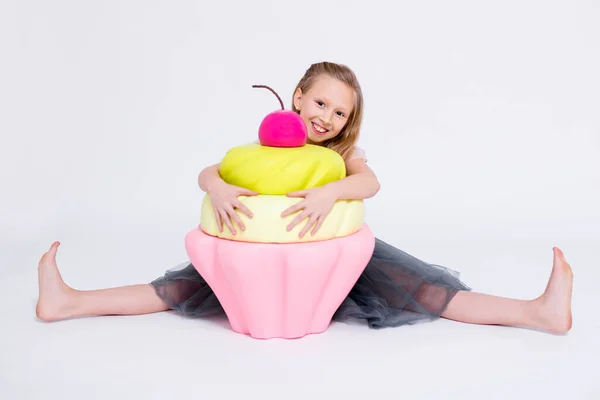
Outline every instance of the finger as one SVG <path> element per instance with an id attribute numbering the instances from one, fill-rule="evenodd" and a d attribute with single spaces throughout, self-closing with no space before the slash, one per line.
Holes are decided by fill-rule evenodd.
<path id="1" fill-rule="evenodd" d="M 236 232 L 230 220 L 230 219 L 225 210 L 222 210 L 221 213 L 221 217 L 222 215 L 223 222 L 230 230 L 233 235 L 237 234 L 236 233 Z"/>
<path id="2" fill-rule="evenodd" d="M 229 217 L 230 215 L 231 220 L 235 222 L 241 230 L 245 230 L 245 226 L 242 221 L 240 217 L 236 212 L 232 206 L 228 211 Z"/>
<path id="3" fill-rule="evenodd" d="M 299 235 L 300 238 L 302 238 L 310 229 L 315 223 L 317 219 L 313 214 L 309 219 L 306 224 L 301 231 Z"/>
<path id="4" fill-rule="evenodd" d="M 291 206 L 282 213 L 281 216 L 282 218 L 292 214 L 304 208 L 305 201 L 301 201 Z"/>
<path id="5" fill-rule="evenodd" d="M 288 193 L 287 194 L 288 197 L 305 197 L 308 193 L 308 191 L 306 190 L 302 190 L 300 191 L 299 191 Z"/>
<path id="6" fill-rule="evenodd" d="M 253 216 L 253 214 L 250 210 L 246 205 L 239 201 L 237 201 L 234 205 L 235 208 L 239 209 L 239 210 L 250 218 L 254 217 Z"/>
<path id="7" fill-rule="evenodd" d="M 317 222 L 311 233 L 312 236 L 314 236 L 320 228 L 322 225 L 325 219 L 324 217 L 319 217 L 321 218 L 318 218 Z"/>
<path id="8" fill-rule="evenodd" d="M 258 192 L 252 191 L 248 189 L 244 188 L 239 188 L 237 192 L 239 197 L 241 195 L 251 196 L 255 196 L 259 194 Z"/>
<path id="9" fill-rule="evenodd" d="M 213 209 L 219 232 L 222 233 L 223 231 L 223 226 L 222 222 L 221 217 L 217 209 L 213 205 Z"/>
<path id="10" fill-rule="evenodd" d="M 304 211 L 294 218 L 294 220 L 288 225 L 287 230 L 290 231 L 298 224 L 303 220 L 308 217 L 309 214 L 305 211 Z"/>

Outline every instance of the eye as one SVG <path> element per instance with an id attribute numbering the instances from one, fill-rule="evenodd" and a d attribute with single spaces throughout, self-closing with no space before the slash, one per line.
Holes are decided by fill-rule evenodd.
<path id="1" fill-rule="evenodd" d="M 345 114 L 343 112 L 339 111 L 338 110 L 337 115 L 341 117 L 345 117 Z"/>
<path id="2" fill-rule="evenodd" d="M 317 104 L 322 107 L 322 105 L 323 107 L 325 103 L 321 101 L 316 101 Z"/>

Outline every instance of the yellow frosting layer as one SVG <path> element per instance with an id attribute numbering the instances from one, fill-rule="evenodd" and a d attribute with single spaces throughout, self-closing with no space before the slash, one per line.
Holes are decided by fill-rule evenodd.
<path id="1" fill-rule="evenodd" d="M 206 194 L 203 200 L 201 218 L 201 228 L 207 234 L 225 239 L 247 242 L 272 243 L 293 243 L 326 240 L 350 235 L 360 230 L 364 223 L 364 204 L 362 200 L 341 200 L 336 202 L 320 228 L 316 235 L 312 236 L 310 230 L 302 239 L 298 235 L 308 220 L 306 219 L 294 227 L 291 231 L 287 231 L 287 226 L 296 216 L 299 212 L 282 218 L 281 214 L 284 210 L 304 199 L 300 198 L 291 198 L 284 195 L 239 196 L 239 200 L 251 210 L 254 215 L 251 219 L 237 209 L 236 212 L 240 217 L 246 228 L 244 232 L 233 222 L 236 230 L 236 235 L 232 234 L 228 227 L 224 226 L 223 233 L 219 232 L 210 196 Z"/>
<path id="2" fill-rule="evenodd" d="M 227 183 L 249 189 L 260 194 L 273 195 L 284 195 L 288 193 L 321 186 L 334 181 L 342 179 L 346 176 L 345 164 L 341 156 L 333 150 L 315 145 L 308 145 L 292 148 L 279 148 L 263 146 L 258 143 L 252 143 L 231 148 L 221 161 L 219 171 L 222 178 Z"/>

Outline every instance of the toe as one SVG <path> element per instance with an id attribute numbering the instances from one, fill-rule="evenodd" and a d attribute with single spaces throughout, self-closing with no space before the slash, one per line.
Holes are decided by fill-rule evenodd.
<path id="1" fill-rule="evenodd" d="M 59 242 L 54 242 L 49 250 L 46 254 L 51 257 L 54 258 L 56 255 L 58 248 L 60 244 Z"/>
<path id="2" fill-rule="evenodd" d="M 46 263 L 49 256 L 49 252 L 47 252 L 43 254 L 40 259 L 38 265 L 42 265 Z"/>
<path id="3" fill-rule="evenodd" d="M 555 247 L 553 248 L 555 261 L 557 261 L 560 263 L 566 263 L 566 259 L 562 250 L 557 247 Z"/>

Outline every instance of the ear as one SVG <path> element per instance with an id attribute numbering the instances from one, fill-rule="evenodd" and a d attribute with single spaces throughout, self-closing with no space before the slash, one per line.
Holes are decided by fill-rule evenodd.
<path id="1" fill-rule="evenodd" d="M 299 87 L 295 92 L 293 98 L 293 102 L 296 109 L 301 109 L 302 97 L 302 91 Z"/>

